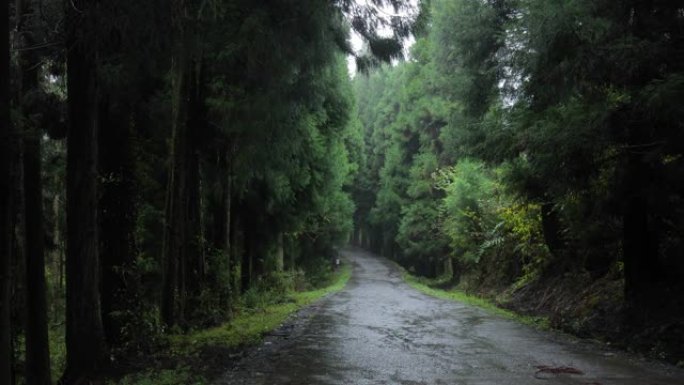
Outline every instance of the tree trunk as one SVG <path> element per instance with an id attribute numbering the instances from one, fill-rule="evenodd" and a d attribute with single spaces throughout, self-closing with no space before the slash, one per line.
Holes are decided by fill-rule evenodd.
<path id="1" fill-rule="evenodd" d="M 556 259 L 560 258 L 560 254 L 565 248 L 563 237 L 561 231 L 561 225 L 558 213 L 554 208 L 554 204 L 546 202 L 541 204 L 541 218 L 542 230 L 545 242 L 551 253 Z"/>
<path id="2" fill-rule="evenodd" d="M 285 240 L 286 244 L 285 248 L 286 247 L 288 259 L 288 264 L 287 269 L 292 273 L 296 273 L 296 256 L 297 252 L 295 248 L 296 238 L 290 236 Z"/>
<path id="3" fill-rule="evenodd" d="M 226 185 L 224 190 L 225 208 L 225 250 L 226 266 L 228 270 L 228 280 L 231 287 L 230 283 L 232 280 L 232 244 L 233 238 L 232 240 L 234 230 L 233 228 L 234 214 L 232 210 L 232 190 L 233 186 L 232 165 L 232 158 L 231 153 L 228 149 L 225 156 L 228 173 L 226 176 Z"/>
<path id="4" fill-rule="evenodd" d="M 184 273 L 183 282 L 185 282 L 185 295 L 184 306 L 187 311 L 186 316 L 192 321 L 196 310 L 197 300 L 201 292 L 204 275 L 204 262 L 201 235 L 200 183 L 198 156 L 194 146 L 190 145 L 191 150 L 187 155 L 187 162 L 188 168 L 186 172 L 187 180 L 187 195 L 185 201 L 186 218 L 187 222 L 184 227 L 187 229 L 185 248 L 184 257 Z M 188 143 L 193 139 L 188 138 Z"/>
<path id="5" fill-rule="evenodd" d="M 215 250 L 225 250 L 227 243 L 227 237 L 229 236 L 227 211 L 226 207 L 228 203 L 226 197 L 228 191 L 226 173 L 226 158 L 224 150 L 217 150 L 213 162 L 210 172 L 202 173 L 208 176 L 207 180 L 210 187 L 206 189 L 207 203 L 203 210 L 210 219 L 211 226 L 205 232 L 208 239 Z"/>
<path id="6" fill-rule="evenodd" d="M 658 245 L 649 223 L 648 205 L 644 193 L 649 172 L 638 154 L 630 154 L 627 164 L 628 171 L 625 175 L 625 190 L 629 195 L 625 200 L 625 205 L 623 209 L 623 256 L 625 280 L 625 296 L 628 303 L 635 309 L 642 309 L 647 306 L 650 292 L 658 281 L 659 275 Z"/>
<path id="7" fill-rule="evenodd" d="M 60 198 L 60 194 L 56 193 L 53 198 L 51 206 L 53 218 L 54 218 L 54 225 L 52 231 L 52 244 L 54 245 L 54 249 L 50 257 L 51 262 L 53 266 L 53 270 L 57 272 L 56 284 L 59 291 L 63 287 L 62 276 L 62 262 L 63 256 L 62 237 L 60 223 L 60 215 L 61 211 Z M 51 304 L 51 310 L 55 310 L 54 304 Z M 53 279 L 52 286 L 54 286 L 54 277 Z"/>
<path id="8" fill-rule="evenodd" d="M 170 327 L 175 324 L 175 295 L 177 276 L 177 259 L 175 254 L 171 253 L 171 244 L 174 234 L 173 230 L 172 209 L 174 206 L 172 201 L 175 195 L 173 191 L 176 166 L 171 164 L 167 184 L 166 199 L 164 213 L 164 221 L 162 245 L 162 288 L 160 308 L 160 319 L 165 326 Z"/>
<path id="9" fill-rule="evenodd" d="M 253 239 L 253 231 L 249 225 L 249 221 L 245 220 L 244 235 L 244 245 L 245 245 L 240 266 L 241 272 L 241 292 L 244 293 L 251 287 L 253 274 L 253 258 L 255 243 Z"/>
<path id="10" fill-rule="evenodd" d="M 450 281 L 453 280 L 454 275 L 454 271 L 453 260 L 451 257 L 447 257 L 444 261 L 444 275 L 449 278 Z"/>
<path id="11" fill-rule="evenodd" d="M 198 300 L 203 288 L 205 274 L 204 269 L 205 264 L 202 240 L 201 221 L 201 185 L 198 148 L 200 141 L 198 133 L 203 131 L 204 121 L 204 115 L 202 85 L 202 65 L 201 60 L 196 61 L 192 60 L 189 68 L 188 99 L 188 118 L 185 124 L 186 145 L 187 185 L 186 210 L 187 226 L 185 260 L 186 303 L 187 313 L 190 320 L 194 320 L 197 309 Z"/>
<path id="12" fill-rule="evenodd" d="M 187 207 L 185 200 L 186 192 L 186 157 L 187 137 L 186 130 L 187 108 L 186 91 L 188 79 L 187 77 L 188 55 L 184 44 L 181 44 L 174 62 L 173 109 L 171 151 L 171 162 L 168 181 L 165 220 L 165 232 L 163 250 L 163 257 L 165 264 L 161 311 L 162 322 L 169 327 L 175 325 L 179 318 L 178 299 L 182 299 L 184 294 L 177 289 L 182 286 L 183 273 L 178 269 L 183 268 L 185 259 L 184 253 L 186 243 L 185 234 L 186 218 L 185 211 Z"/>
<path id="13" fill-rule="evenodd" d="M 9 81 L 10 77 L 9 46 L 9 1 L 0 3 L 0 180 L 4 182 L 0 184 L 0 384 L 13 384 L 12 369 L 11 322 L 10 295 L 11 271 L 12 231 L 13 227 L 12 220 L 13 203 L 12 198 L 12 167 L 13 153 L 16 146 L 14 136 L 11 129 L 9 113 Z"/>
<path id="14" fill-rule="evenodd" d="M 278 233 L 276 240 L 276 272 L 280 272 L 284 271 L 284 250 L 283 233 L 281 232 L 282 233 Z"/>
<path id="15" fill-rule="evenodd" d="M 50 359 L 48 338 L 45 269 L 44 226 L 43 203 L 42 199 L 41 142 L 42 133 L 34 118 L 40 107 L 37 103 L 39 94 L 38 73 L 39 62 L 32 50 L 20 51 L 19 58 L 21 74 L 20 100 L 25 120 L 25 128 L 23 144 L 23 173 L 25 248 L 25 266 L 26 318 L 25 335 L 26 357 L 26 384 L 31 385 L 47 385 L 51 383 Z M 20 45 L 27 48 L 36 44 L 28 27 L 29 19 L 33 13 L 30 0 L 17 0 L 17 15 L 19 15 L 17 30 L 21 40 Z"/>
<path id="16" fill-rule="evenodd" d="M 135 184 L 133 175 L 134 161 L 132 157 L 130 123 L 128 106 L 114 103 L 108 98 L 103 98 L 100 107 L 99 121 L 101 125 L 100 135 L 99 174 L 102 181 L 99 208 L 100 240 L 102 268 L 101 294 L 103 327 L 107 341 L 110 346 L 120 346 L 125 342 L 122 333 L 125 321 L 118 314 L 132 306 L 135 293 L 130 292 L 130 285 L 133 278 L 131 271 L 135 261 L 133 233 L 135 226 Z"/>
<path id="17" fill-rule="evenodd" d="M 67 309 L 66 332 L 67 366 L 62 380 L 64 384 L 82 383 L 106 362 L 107 352 L 102 323 L 99 287 L 100 275 L 97 210 L 98 195 L 97 190 L 97 96 L 95 80 L 95 54 L 93 45 L 87 42 L 90 32 L 87 26 L 92 26 L 93 3 L 85 0 L 74 0 L 67 13 L 67 76 L 69 125 L 67 155 L 67 216 L 66 301 Z"/>
<path id="18" fill-rule="evenodd" d="M 24 138 L 24 167 L 25 219 L 26 283 L 27 314 L 26 319 L 26 380 L 28 385 L 38 384 L 43 385 L 51 383 L 47 321 L 47 312 L 44 245 L 44 232 L 42 198 L 40 133 L 35 131 Z"/>
<path id="19" fill-rule="evenodd" d="M 17 149 L 14 153 L 14 159 L 11 163 L 14 165 L 12 185 L 13 189 L 13 202 L 14 210 L 12 219 L 14 227 L 13 239 L 12 262 L 12 279 L 11 294 L 12 299 L 11 310 L 12 308 L 13 342 L 14 346 L 23 345 L 19 340 L 19 335 L 25 335 L 26 318 L 27 314 L 26 307 L 26 265 L 27 259 L 26 248 L 26 222 L 24 184 L 24 175 L 22 143 L 22 139 L 18 137 L 17 142 Z M 17 130 L 15 130 L 16 135 L 23 135 Z"/>
<path id="20" fill-rule="evenodd" d="M 236 209 L 236 203 L 231 198 L 231 209 L 229 221 L 230 221 L 230 262 L 229 266 L 231 270 L 231 285 L 233 297 L 239 295 L 240 292 L 241 278 L 240 274 L 234 274 L 235 267 L 237 267 L 241 257 L 241 252 L 243 252 L 240 248 L 241 230 L 240 232 L 241 224 L 238 212 Z"/>
<path id="21" fill-rule="evenodd" d="M 200 185 L 199 160 L 197 151 L 198 141 L 197 133 L 203 123 L 203 105 L 201 87 L 201 65 L 192 62 L 192 40 L 182 34 L 174 65 L 174 82 L 171 166 L 167 198 L 166 227 L 164 254 L 166 265 L 162 301 L 162 320 L 168 326 L 172 326 L 178 321 L 185 323 L 187 315 L 192 317 L 196 299 L 201 292 L 204 273 L 201 232 Z"/>

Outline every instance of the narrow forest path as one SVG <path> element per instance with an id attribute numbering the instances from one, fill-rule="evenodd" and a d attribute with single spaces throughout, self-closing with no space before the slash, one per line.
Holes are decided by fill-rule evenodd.
<path id="1" fill-rule="evenodd" d="M 491 315 L 480 309 L 423 295 L 405 284 L 396 268 L 388 261 L 360 250 L 348 250 L 343 254 L 354 266 L 353 275 L 346 288 L 303 311 L 288 324 L 267 337 L 262 345 L 248 352 L 235 368 L 221 379 L 220 384 L 355 384 L 574 384 L 667 385 L 684 384 L 684 371 L 672 367 L 644 362 L 625 354 L 608 351 L 595 344 L 535 330 L 527 326 Z M 557 374 L 537 371 L 539 366 L 576 368 L 584 374 Z"/>

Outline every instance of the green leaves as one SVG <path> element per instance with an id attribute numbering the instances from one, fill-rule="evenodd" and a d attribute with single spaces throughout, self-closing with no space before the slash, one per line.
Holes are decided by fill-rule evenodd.
<path id="1" fill-rule="evenodd" d="M 494 211 L 491 206 L 495 203 L 491 200 L 496 198 L 493 193 L 494 189 L 494 182 L 482 163 L 466 159 L 462 159 L 456 166 L 441 173 L 442 180 L 439 182 L 446 195 L 440 205 L 441 217 L 441 232 L 447 236 L 454 255 L 464 261 L 477 263 L 481 254 L 477 251 L 487 241 L 485 234 L 493 221 L 492 215 Z"/>

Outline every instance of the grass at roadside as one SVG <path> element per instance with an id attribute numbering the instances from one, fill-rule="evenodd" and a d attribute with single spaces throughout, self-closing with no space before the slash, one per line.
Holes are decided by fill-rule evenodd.
<path id="1" fill-rule="evenodd" d="M 173 351 L 180 353 L 191 353 L 199 347 L 210 345 L 232 348 L 258 343 L 264 334 L 278 327 L 285 319 L 298 310 L 331 293 L 341 290 L 346 284 L 351 275 L 351 266 L 343 264 L 331 285 L 317 290 L 291 293 L 287 302 L 267 306 L 263 308 L 247 311 L 236 317 L 230 322 L 215 328 L 207 329 L 188 334 L 173 335 L 169 337 Z"/>
<path id="2" fill-rule="evenodd" d="M 426 294 L 437 298 L 459 302 L 481 308 L 493 314 L 509 319 L 542 329 L 549 329 L 549 320 L 544 317 L 534 317 L 521 315 L 509 310 L 499 307 L 490 300 L 476 296 L 470 295 L 460 290 L 454 289 L 445 290 L 434 287 L 437 283 L 442 283 L 438 280 L 432 280 L 414 276 L 402 269 L 402 276 L 405 282 L 414 288 Z"/>
<path id="3" fill-rule="evenodd" d="M 259 343 L 264 335 L 280 326 L 291 314 L 329 294 L 339 291 L 345 286 L 351 275 L 351 266 L 345 262 L 334 276 L 333 282 L 329 286 L 316 290 L 290 293 L 286 302 L 266 306 L 262 308 L 243 311 L 229 322 L 217 327 L 189 333 L 168 336 L 168 350 L 157 360 L 154 368 L 128 375 L 115 383 L 125 385 L 199 385 L 210 383 L 211 377 L 221 372 L 231 355 L 241 348 Z"/>

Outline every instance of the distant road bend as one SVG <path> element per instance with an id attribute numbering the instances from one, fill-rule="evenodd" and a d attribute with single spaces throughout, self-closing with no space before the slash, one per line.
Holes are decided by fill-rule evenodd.
<path id="1" fill-rule="evenodd" d="M 359 385 L 364 384 L 450 384 L 475 385 L 496 384 L 553 385 L 557 384 L 630 385 L 684 385 L 684 371 L 673 367 L 643 361 L 629 355 L 606 350 L 598 345 L 542 331 L 491 315 L 480 309 L 423 295 L 405 284 L 396 268 L 386 260 L 363 251 L 347 250 L 342 254 L 354 265 L 353 275 L 346 288 L 303 311 L 289 324 L 267 337 L 261 346 L 250 351 L 218 384 L 306 385 L 311 384 Z"/>

